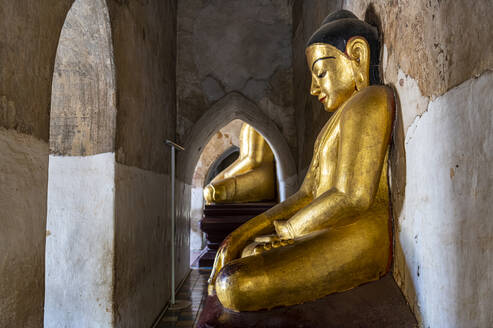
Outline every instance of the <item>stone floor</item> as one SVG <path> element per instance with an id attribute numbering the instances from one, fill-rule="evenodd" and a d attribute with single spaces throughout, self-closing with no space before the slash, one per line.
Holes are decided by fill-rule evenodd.
<path id="1" fill-rule="evenodd" d="M 186 327 L 193 328 L 292 328 L 354 328 L 358 327 L 393 328 L 417 328 L 417 323 L 399 289 L 390 274 L 377 281 L 366 284 L 346 292 L 334 294 L 315 301 L 289 307 L 281 307 L 266 311 L 234 313 L 223 308 L 216 297 L 207 297 L 207 280 L 211 270 L 192 270 L 177 294 L 176 299 L 191 302 L 190 306 L 184 309 L 174 311 L 168 310 L 156 328 Z"/>
<path id="2" fill-rule="evenodd" d="M 346 292 L 333 294 L 314 301 L 288 307 L 280 307 L 269 310 L 236 313 L 223 308 L 216 297 L 208 296 L 202 306 L 201 314 L 196 324 L 196 328 L 343 328 L 417 328 L 417 322 L 393 278 L 389 273 L 380 280 L 362 285 Z"/>
<path id="3" fill-rule="evenodd" d="M 190 306 L 181 310 L 167 310 L 157 328 L 168 328 L 181 327 L 190 328 L 195 327 L 197 323 L 197 319 L 202 311 L 203 306 L 207 295 L 207 280 L 211 271 L 205 270 L 192 270 L 180 289 L 176 297 L 177 300 L 184 300 L 192 302 Z"/>

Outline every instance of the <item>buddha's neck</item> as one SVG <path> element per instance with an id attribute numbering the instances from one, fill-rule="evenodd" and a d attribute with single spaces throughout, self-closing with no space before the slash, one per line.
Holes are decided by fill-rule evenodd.
<path id="1" fill-rule="evenodd" d="M 332 116 L 343 109 L 346 105 L 356 94 L 360 92 L 360 90 L 354 90 L 354 91 L 339 107 L 333 111 L 331 111 L 329 112 L 333 115 Z"/>

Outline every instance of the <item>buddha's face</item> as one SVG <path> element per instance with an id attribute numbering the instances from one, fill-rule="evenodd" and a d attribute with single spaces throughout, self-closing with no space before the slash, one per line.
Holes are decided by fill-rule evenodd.
<path id="1" fill-rule="evenodd" d="M 325 110 L 330 111 L 334 111 L 347 99 L 352 95 L 355 90 L 355 85 L 354 76 L 350 61 L 343 53 L 333 46 L 325 44 L 314 44 L 308 48 L 307 55 L 312 75 L 312 80 L 310 93 L 314 96 L 318 97 L 319 101 L 324 105 Z"/>
<path id="2" fill-rule="evenodd" d="M 318 97 L 319 101 L 324 105 L 325 110 L 331 112 L 336 110 L 356 91 L 368 85 L 368 70 L 369 66 L 363 61 L 368 61 L 368 56 L 362 58 L 362 53 L 359 48 L 357 52 L 350 52 L 350 54 L 356 54 L 356 57 L 342 52 L 332 45 L 321 43 L 317 43 L 308 47 L 306 52 L 308 64 L 312 75 L 312 81 L 310 93 L 314 96 Z M 353 46 L 349 41 L 348 46 Z M 365 48 L 367 54 L 369 48 Z M 368 46 L 366 40 L 364 45 Z M 360 47 L 361 43 L 356 46 Z"/>

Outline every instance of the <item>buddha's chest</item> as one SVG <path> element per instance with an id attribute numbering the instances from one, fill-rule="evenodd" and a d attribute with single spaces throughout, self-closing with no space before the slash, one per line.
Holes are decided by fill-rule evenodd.
<path id="1" fill-rule="evenodd" d="M 340 122 L 336 117 L 334 121 L 329 121 L 328 126 L 322 130 L 321 134 L 318 136 L 315 150 L 313 166 L 314 184 L 314 193 L 316 197 L 333 187 L 335 182 L 338 157 L 340 134 Z"/>

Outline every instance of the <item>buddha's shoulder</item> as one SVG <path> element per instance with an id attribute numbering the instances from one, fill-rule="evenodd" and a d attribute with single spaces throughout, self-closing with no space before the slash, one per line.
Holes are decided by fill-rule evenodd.
<path id="1" fill-rule="evenodd" d="M 386 86 L 380 85 L 376 85 L 372 86 L 368 86 L 354 95 L 348 102 L 345 107 L 345 113 L 352 115 L 359 115 L 359 114 L 367 116 L 368 114 L 383 115 L 387 116 L 388 115 L 392 116 L 394 111 L 394 94 L 392 89 Z"/>

